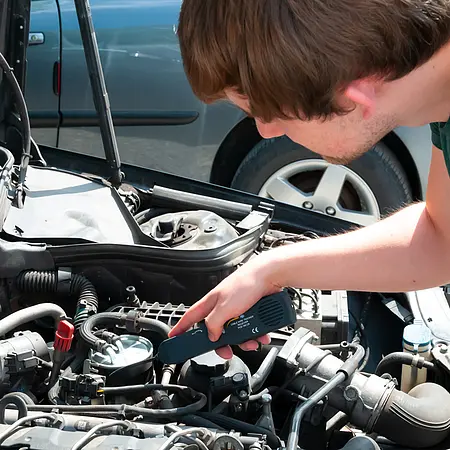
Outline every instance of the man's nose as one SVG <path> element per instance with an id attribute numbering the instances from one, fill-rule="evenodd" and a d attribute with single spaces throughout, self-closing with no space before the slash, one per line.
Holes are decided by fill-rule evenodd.
<path id="1" fill-rule="evenodd" d="M 273 138 L 277 137 L 282 136 L 285 134 L 281 126 L 274 122 L 268 123 L 266 123 L 262 122 L 256 119 L 255 121 L 259 134 L 265 139 Z"/>

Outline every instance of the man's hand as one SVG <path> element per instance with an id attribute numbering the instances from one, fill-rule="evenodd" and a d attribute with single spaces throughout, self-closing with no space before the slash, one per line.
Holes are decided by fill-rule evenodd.
<path id="1" fill-rule="evenodd" d="M 224 280 L 214 289 L 189 309 L 171 331 L 169 335 L 170 337 L 183 333 L 199 322 L 204 319 L 209 333 L 210 340 L 215 341 L 219 339 L 226 321 L 245 312 L 264 296 L 280 291 L 280 287 L 270 282 L 270 269 L 267 265 L 264 255 L 260 255 L 252 261 L 243 266 Z M 240 345 L 241 349 L 249 351 L 258 349 L 259 344 L 270 344 L 270 337 L 266 335 Z M 233 354 L 230 347 L 226 346 L 217 350 L 217 354 L 225 359 L 231 358 Z"/>

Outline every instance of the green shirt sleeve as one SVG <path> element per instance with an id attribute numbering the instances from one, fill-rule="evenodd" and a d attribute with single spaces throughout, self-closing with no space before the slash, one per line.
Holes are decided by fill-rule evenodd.
<path id="1" fill-rule="evenodd" d="M 435 146 L 441 150 L 443 150 L 442 143 L 441 131 L 442 123 L 438 122 L 436 122 L 430 124 L 432 136 L 432 142 L 434 146 Z"/>
<path id="2" fill-rule="evenodd" d="M 430 123 L 431 132 L 431 136 L 433 145 L 442 151 L 444 156 L 446 167 L 450 176 L 450 119 L 446 122 L 440 122 Z"/>

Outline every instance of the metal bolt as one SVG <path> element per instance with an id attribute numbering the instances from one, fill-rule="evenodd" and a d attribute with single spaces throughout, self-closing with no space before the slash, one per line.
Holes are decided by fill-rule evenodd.
<path id="1" fill-rule="evenodd" d="M 330 206 L 325 209 L 327 210 L 325 210 L 328 215 L 330 215 L 334 216 L 336 213 L 336 212 L 335 208 L 334 208 Z"/>
<path id="2" fill-rule="evenodd" d="M 238 394 L 239 399 L 244 400 L 246 399 L 248 395 L 247 391 L 243 390 L 240 390 Z"/>
<path id="3" fill-rule="evenodd" d="M 243 381 L 244 379 L 244 374 L 240 372 L 235 374 L 232 377 L 232 382 L 235 383 L 239 383 Z"/>
<path id="4" fill-rule="evenodd" d="M 443 354 L 447 353 L 448 349 L 449 348 L 445 345 L 441 345 L 440 348 L 440 353 L 444 353 Z"/>
<path id="5" fill-rule="evenodd" d="M 347 401 L 352 402 L 356 401 L 358 399 L 359 395 L 359 391 L 356 387 L 349 385 L 344 391 L 344 397 Z"/>
<path id="6" fill-rule="evenodd" d="M 303 207 L 307 209 L 312 209 L 314 207 L 313 203 L 309 201 L 305 201 L 303 204 Z"/>
<path id="7" fill-rule="evenodd" d="M 212 233 L 216 231 L 217 231 L 217 225 L 215 221 L 214 220 L 210 220 L 205 224 L 204 231 L 207 233 Z"/>

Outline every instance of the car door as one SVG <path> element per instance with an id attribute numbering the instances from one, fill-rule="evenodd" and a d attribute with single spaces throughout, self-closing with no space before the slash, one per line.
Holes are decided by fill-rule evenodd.
<path id="1" fill-rule="evenodd" d="M 190 164 L 202 150 L 200 139 L 203 129 L 201 114 L 204 107 L 194 95 L 186 79 L 181 59 L 176 30 L 181 0 L 135 0 L 125 2 L 121 0 L 90 0 L 92 16 L 117 136 L 122 161 L 144 166 L 206 179 L 208 174 L 205 164 Z M 78 21 L 72 0 L 60 0 L 62 27 L 61 124 L 58 146 L 79 152 L 99 156 L 103 155 L 101 136 L 99 132 Z M 204 169 L 204 174 L 192 173 Z"/>
<path id="2" fill-rule="evenodd" d="M 59 121 L 59 91 L 58 76 L 60 64 L 60 24 L 58 8 L 56 0 L 31 0 L 31 9 L 29 45 L 27 51 L 27 72 L 25 90 L 25 97 L 29 111 L 33 138 L 39 143 L 53 146 L 57 145 L 57 137 Z"/>

